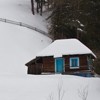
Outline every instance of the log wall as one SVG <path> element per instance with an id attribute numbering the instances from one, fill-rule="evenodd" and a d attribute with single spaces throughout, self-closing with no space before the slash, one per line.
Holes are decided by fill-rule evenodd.
<path id="1" fill-rule="evenodd" d="M 43 72 L 55 72 L 55 65 L 54 58 L 52 57 L 44 57 L 43 60 Z"/>
<path id="2" fill-rule="evenodd" d="M 63 57 L 65 58 L 65 72 L 69 71 L 73 71 L 84 70 L 88 70 L 87 56 L 88 55 L 76 55 L 74 56 L 67 56 Z M 77 69 L 70 69 L 70 57 L 79 57 L 79 68 Z"/>
<path id="3" fill-rule="evenodd" d="M 84 70 L 88 70 L 87 57 L 87 55 L 77 55 L 73 56 L 66 56 L 62 57 L 65 59 L 65 65 L 64 66 L 65 72 L 75 71 Z M 36 63 L 32 64 L 31 63 L 28 67 L 28 72 L 26 73 L 31 74 L 40 74 L 42 72 L 55 72 L 55 58 L 51 57 L 44 57 L 43 56 L 42 61 L 41 63 L 34 64 Z M 77 69 L 70 69 L 70 57 L 79 57 L 79 59 L 80 67 Z"/>

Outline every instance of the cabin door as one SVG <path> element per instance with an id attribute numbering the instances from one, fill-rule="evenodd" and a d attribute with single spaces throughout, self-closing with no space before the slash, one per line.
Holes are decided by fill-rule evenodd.
<path id="1" fill-rule="evenodd" d="M 55 61 L 55 71 L 56 73 L 60 73 L 64 72 L 64 58 L 56 58 Z"/>

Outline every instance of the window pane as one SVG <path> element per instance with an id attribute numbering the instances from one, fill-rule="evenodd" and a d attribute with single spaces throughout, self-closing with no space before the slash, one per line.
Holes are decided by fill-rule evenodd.
<path id="1" fill-rule="evenodd" d="M 70 66 L 73 67 L 78 67 L 79 65 L 79 58 L 77 57 L 72 57 L 74 58 L 70 58 Z"/>
<path id="2" fill-rule="evenodd" d="M 75 66 L 78 66 L 78 59 L 74 59 L 75 63 Z"/>
<path id="3" fill-rule="evenodd" d="M 73 58 L 72 63 L 73 68 L 75 66 L 75 62 Z"/>

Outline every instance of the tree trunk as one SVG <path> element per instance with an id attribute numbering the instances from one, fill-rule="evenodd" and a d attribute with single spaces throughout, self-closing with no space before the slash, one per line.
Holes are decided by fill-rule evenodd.
<path id="1" fill-rule="evenodd" d="M 39 13 L 39 2 L 37 2 L 37 13 Z"/>
<path id="2" fill-rule="evenodd" d="M 40 15 L 42 16 L 43 4 L 43 0 L 41 0 L 40 7 Z"/>
<path id="3" fill-rule="evenodd" d="M 34 11 L 34 2 L 35 1 L 31 0 L 31 8 L 33 15 L 35 14 Z"/>

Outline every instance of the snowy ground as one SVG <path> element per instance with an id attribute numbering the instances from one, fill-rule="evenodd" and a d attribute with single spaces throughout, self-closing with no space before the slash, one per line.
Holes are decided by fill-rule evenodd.
<path id="1" fill-rule="evenodd" d="M 8 24 L 3 22 L 0 22 L 0 75 L 1 73 L 20 74 L 25 74 L 27 73 L 25 63 L 26 63 L 30 60 L 33 59 L 38 52 L 47 46 L 51 43 L 51 39 L 39 33 L 29 29 L 15 25 Z M 30 25 L 33 25 L 33 27 L 36 27 L 41 29 L 45 31 L 46 29 L 46 22 L 44 22 L 44 20 L 45 18 L 39 15 L 35 14 L 35 16 L 32 15 L 31 10 L 30 0 L 0 0 L 0 18 L 4 18 L 9 19 L 20 22 L 23 22 Z"/>
<path id="2" fill-rule="evenodd" d="M 4 18 L 16 21 L 25 23 L 31 25 L 47 32 L 47 26 L 46 28 L 47 23 L 45 21 L 45 16 L 43 16 L 43 17 L 38 14 L 37 15 L 35 11 L 35 16 L 32 15 L 31 10 L 31 0 L 0 0 L 0 18 Z"/>
<path id="3" fill-rule="evenodd" d="M 100 100 L 100 78 L 86 78 L 74 76 L 62 75 L 26 75 L 26 68 L 24 64 L 28 61 L 32 59 L 36 54 L 51 43 L 51 39 L 42 35 L 39 33 L 32 30 L 28 29 L 27 28 L 9 24 L 7 23 L 0 22 L 0 100 L 58 100 L 58 84 L 62 85 L 61 96 L 64 90 L 64 95 L 62 100 L 83 100 L 82 97 L 84 94 L 84 90 L 86 94 L 88 91 L 87 100 Z M 44 20 L 44 17 L 42 17 L 38 15 L 33 16 L 31 13 L 30 0 L 0 0 L 0 18 L 5 18 L 26 23 L 34 26 L 35 27 L 45 30 L 47 30 L 46 28 L 46 24 Z M 78 96 L 80 95 L 77 91 L 83 91 L 83 93 L 81 92 L 81 97 Z"/>
<path id="4" fill-rule="evenodd" d="M 0 73 L 8 73 L 21 74 L 25 74 L 27 72 L 26 69 L 25 63 L 26 63 L 30 60 L 34 58 L 36 54 L 37 53 L 44 48 L 49 45 L 51 41 L 52 40 L 47 37 L 39 33 L 29 29 L 22 27 L 14 25 L 1 22 L 0 23 Z"/>
<path id="5" fill-rule="evenodd" d="M 86 100 L 100 100 L 100 79 L 98 78 L 86 78 L 74 76 L 70 76 L 64 75 L 65 76 L 59 75 L 45 75 L 37 76 L 39 75 L 31 76 L 32 75 L 28 76 L 26 75 L 20 76 L 4 75 L 0 75 L 0 80 L 3 80 L 1 81 L 0 82 L 0 100 L 53 100 L 58 100 L 58 86 L 62 85 L 61 96 L 64 90 L 64 95 L 62 100 L 85 100 L 81 98 L 85 94 L 81 92 L 79 93 L 79 91 L 88 92 L 87 98 Z M 80 98 L 79 96 L 80 94 L 82 95 Z M 50 99 L 50 97 L 53 97 L 53 99 L 52 98 Z"/>

